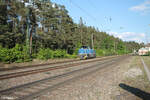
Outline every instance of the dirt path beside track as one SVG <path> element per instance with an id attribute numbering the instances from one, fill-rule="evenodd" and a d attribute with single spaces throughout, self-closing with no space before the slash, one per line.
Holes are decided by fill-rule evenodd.
<path id="1" fill-rule="evenodd" d="M 150 82 L 150 72 L 148 68 L 143 59 L 142 57 L 141 60 L 143 64 L 145 71 Z"/>

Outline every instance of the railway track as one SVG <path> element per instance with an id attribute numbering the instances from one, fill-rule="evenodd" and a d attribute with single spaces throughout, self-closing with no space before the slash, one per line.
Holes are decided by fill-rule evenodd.
<path id="1" fill-rule="evenodd" d="M 0 68 L 0 72 L 9 71 L 17 70 L 22 69 L 34 68 L 37 67 L 51 65 L 58 64 L 69 63 L 73 62 L 82 61 L 79 59 L 74 59 L 74 60 L 60 61 L 53 62 L 49 63 L 39 64 L 31 65 L 23 66 L 19 67 L 21 66 L 13 66 L 10 68 Z M 102 57 L 96 57 L 99 58 L 104 58 Z M 107 56 L 110 57 L 114 57 L 112 56 Z"/>
<path id="2" fill-rule="evenodd" d="M 0 72 L 4 71 L 15 70 L 23 69 L 32 68 L 40 66 L 43 66 L 57 64 L 68 63 L 68 62 L 81 61 L 78 59 L 75 60 L 63 61 L 54 62 L 42 64 L 30 65 L 20 67 L 18 66 L 14 66 L 10 68 L 0 68 Z"/>
<path id="3" fill-rule="evenodd" d="M 4 90 L 0 91 L 0 99 L 3 100 L 7 100 L 11 99 L 16 100 L 32 100 L 37 97 L 45 93 L 50 92 L 58 88 L 63 85 L 76 80 L 80 78 L 95 72 L 101 69 L 102 68 L 108 67 L 116 64 L 122 60 L 128 57 L 126 56 L 122 56 L 124 57 L 120 57 L 109 59 L 102 61 L 99 62 L 88 67 L 83 68 L 66 73 L 59 75 L 47 78 L 37 81 L 14 87 Z"/>
<path id="4" fill-rule="evenodd" d="M 102 59 L 98 59 L 87 61 L 79 62 L 68 64 L 55 66 L 53 67 L 49 67 L 37 69 L 35 69 L 24 71 L 17 72 L 5 74 L 0 75 L 0 80 L 8 79 L 13 78 L 24 76 L 28 75 L 33 74 L 44 72 L 50 71 L 54 70 L 67 68 L 72 67 L 74 67 L 80 65 L 94 62 L 102 60 L 111 59 L 109 58 L 114 58 L 114 56 L 112 57 L 107 57 Z M 43 67 L 45 65 L 44 63 Z M 64 63 L 66 63 L 65 61 Z M 34 65 L 33 67 L 35 67 Z"/>

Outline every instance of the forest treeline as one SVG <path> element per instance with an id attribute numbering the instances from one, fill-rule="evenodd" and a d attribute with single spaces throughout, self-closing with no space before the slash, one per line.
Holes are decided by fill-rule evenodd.
<path id="1" fill-rule="evenodd" d="M 79 23 L 75 23 L 69 15 L 67 10 L 66 10 L 65 6 L 53 3 L 49 0 L 0 0 L 0 61 L 7 62 L 18 62 L 29 61 L 35 58 L 44 59 L 57 58 L 72 57 L 70 58 L 76 57 L 77 51 L 82 45 L 86 45 L 92 47 L 92 38 L 93 40 L 94 48 L 96 51 L 98 56 L 117 54 L 122 54 L 132 52 L 135 48 L 135 50 L 139 49 L 143 45 L 132 41 L 130 42 L 125 42 L 118 38 L 109 35 L 105 32 L 103 32 L 98 29 L 94 27 L 85 25 L 81 17 Z"/>

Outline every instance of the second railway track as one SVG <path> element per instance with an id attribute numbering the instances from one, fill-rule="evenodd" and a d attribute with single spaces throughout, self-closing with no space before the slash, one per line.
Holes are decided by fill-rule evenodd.
<path id="1" fill-rule="evenodd" d="M 8 100 L 8 97 L 10 100 L 10 98 L 14 100 L 32 100 L 37 97 L 43 94 L 43 93 L 50 92 L 63 85 L 82 77 L 95 72 L 102 68 L 107 67 L 111 65 L 115 64 L 126 58 L 127 57 L 116 57 L 118 58 L 113 58 L 108 60 L 102 61 L 88 67 L 84 68 L 83 68 L 66 73 L 59 75 L 47 78 L 37 81 L 30 83 L 26 83 L 28 84 L 21 85 L 4 90 L 0 91 L 0 99 L 3 100 Z"/>
<path id="2" fill-rule="evenodd" d="M 13 78 L 24 76 L 28 75 L 33 74 L 44 72 L 58 69 L 62 69 L 76 66 L 78 65 L 90 63 L 98 61 L 103 60 L 114 58 L 114 56 L 112 57 L 107 57 L 102 59 L 98 59 L 86 61 L 79 62 L 68 64 L 62 65 L 58 65 L 53 67 L 49 67 L 37 69 L 32 69 L 30 70 L 17 72 L 5 74 L 1 74 L 0 76 L 0 80 L 8 79 Z"/>
<path id="3" fill-rule="evenodd" d="M 68 63 L 68 62 L 81 61 L 78 59 L 75 60 L 63 61 L 54 62 L 41 64 L 31 65 L 24 66 L 20 67 L 18 66 L 14 66 L 10 68 L 0 68 L 0 72 L 5 71 L 7 71 L 12 70 L 10 71 L 14 70 L 23 69 L 32 68 L 40 66 L 43 66 L 57 64 Z"/>

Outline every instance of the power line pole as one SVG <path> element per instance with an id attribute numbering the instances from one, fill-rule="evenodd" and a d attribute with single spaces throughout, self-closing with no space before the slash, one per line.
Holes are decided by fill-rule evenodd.
<path id="1" fill-rule="evenodd" d="M 94 43 L 93 34 L 92 32 L 91 36 L 92 48 L 93 50 L 94 48 Z"/>
<path id="2" fill-rule="evenodd" d="M 83 37 L 82 32 L 83 32 L 81 27 L 80 26 L 80 30 L 81 38 L 81 45 L 83 45 L 82 39 Z"/>
<path id="3" fill-rule="evenodd" d="M 116 52 L 116 44 L 114 40 L 114 52 Z"/>
<path id="4" fill-rule="evenodd" d="M 83 45 L 83 40 L 82 42 L 83 38 L 83 21 L 81 17 L 80 18 L 80 23 L 79 21 L 80 27 L 80 33 L 81 45 Z"/>

